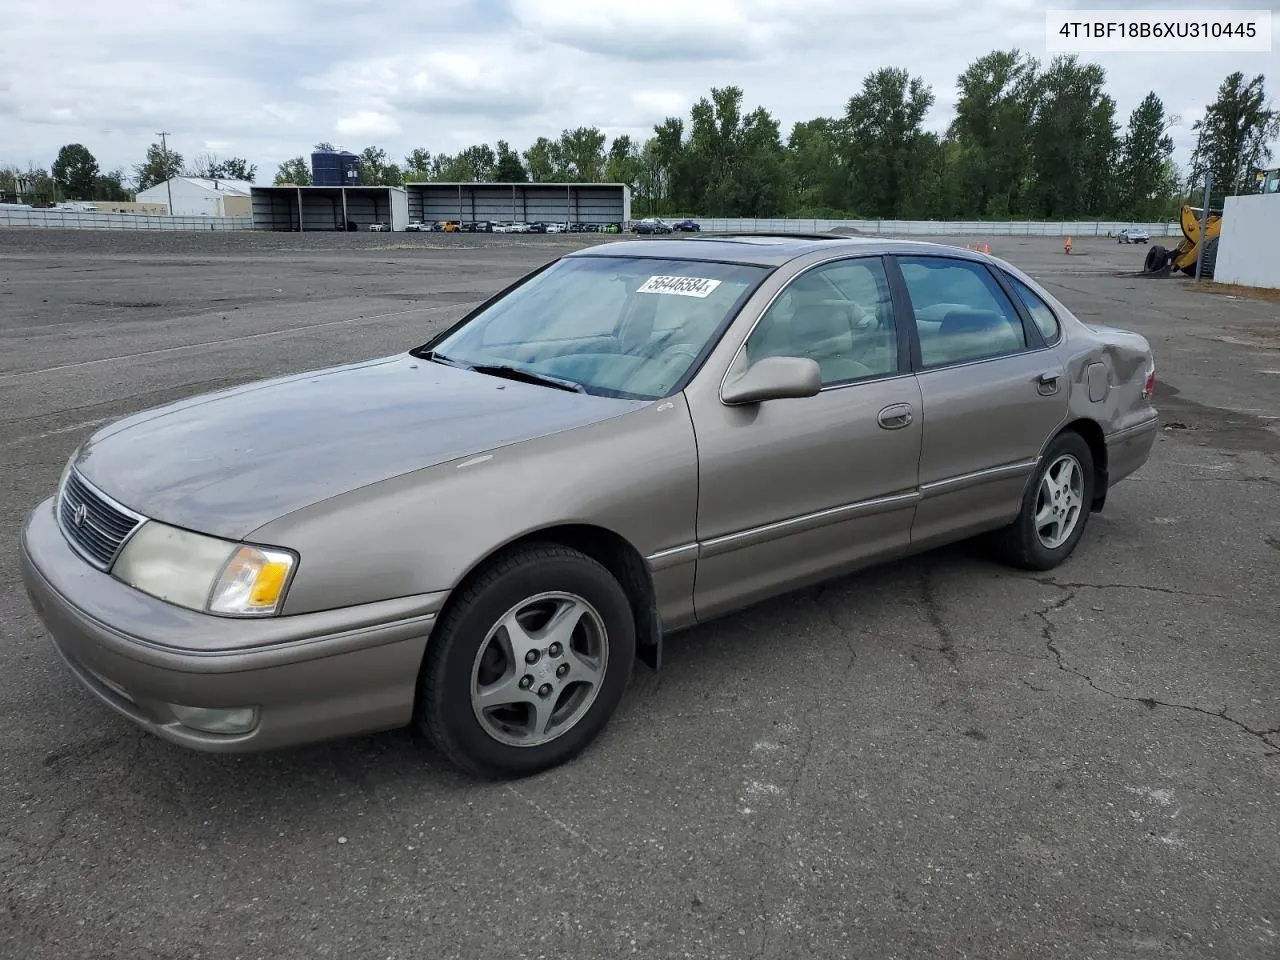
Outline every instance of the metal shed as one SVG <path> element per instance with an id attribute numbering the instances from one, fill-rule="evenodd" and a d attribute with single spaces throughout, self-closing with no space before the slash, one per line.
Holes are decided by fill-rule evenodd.
<path id="1" fill-rule="evenodd" d="M 372 223 L 387 223 L 392 231 L 404 231 L 409 221 L 406 190 L 399 187 L 373 186 L 344 187 L 290 186 L 254 186 L 251 193 L 254 230 L 281 231 L 342 231 L 345 225 L 354 224 L 357 230 L 366 231 Z"/>
<path id="2" fill-rule="evenodd" d="M 406 184 L 409 221 L 431 222 L 444 220 L 507 222 L 590 223 L 600 224 L 617 223 L 623 226 L 630 218 L 631 190 L 623 183 L 559 183 L 527 182 L 523 183 L 431 182 Z"/>

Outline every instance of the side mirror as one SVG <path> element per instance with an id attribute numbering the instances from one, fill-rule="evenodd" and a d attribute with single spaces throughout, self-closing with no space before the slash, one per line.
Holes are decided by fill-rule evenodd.
<path id="1" fill-rule="evenodd" d="M 728 405 L 752 404 L 769 400 L 810 397 L 819 394 L 822 386 L 821 370 L 817 362 L 809 358 L 773 356 L 764 358 L 752 365 L 740 375 L 726 383 L 722 391 L 721 401 Z"/>

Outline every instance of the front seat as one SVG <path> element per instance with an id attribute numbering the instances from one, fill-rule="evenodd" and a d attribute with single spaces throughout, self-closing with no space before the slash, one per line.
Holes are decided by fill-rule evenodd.
<path id="1" fill-rule="evenodd" d="M 824 384 L 856 379 L 872 375 L 872 369 L 853 358 L 854 339 L 849 312 L 839 303 L 819 302 L 800 305 L 790 320 L 789 329 L 790 350 L 796 356 L 812 358 L 819 363 Z"/>

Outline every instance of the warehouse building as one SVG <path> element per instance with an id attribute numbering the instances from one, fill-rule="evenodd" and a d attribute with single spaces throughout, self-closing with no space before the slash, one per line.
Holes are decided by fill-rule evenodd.
<path id="1" fill-rule="evenodd" d="M 251 192 L 253 184 L 243 181 L 180 176 L 139 191 L 135 202 L 151 208 L 162 207 L 164 212 L 174 216 L 242 217 L 251 215 Z"/>
<path id="2" fill-rule="evenodd" d="M 406 193 L 404 188 L 380 186 L 352 186 L 340 187 L 318 186 L 254 186 L 251 193 L 253 229 L 276 232 L 366 230 L 374 223 L 385 224 L 393 231 L 403 231 L 409 222 Z"/>
<path id="3" fill-rule="evenodd" d="M 630 219 L 631 191 L 625 184 L 601 183 L 475 183 L 407 183 L 409 221 L 429 222 L 455 220 L 464 222 L 583 223 L 624 225 Z"/>

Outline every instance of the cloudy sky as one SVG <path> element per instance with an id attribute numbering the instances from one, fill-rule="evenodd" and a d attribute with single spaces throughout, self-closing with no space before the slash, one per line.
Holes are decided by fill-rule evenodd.
<path id="1" fill-rule="evenodd" d="M 376 143 L 398 159 L 416 145 L 443 153 L 504 137 L 521 150 L 537 137 L 584 124 L 644 138 L 665 115 L 682 114 L 711 87 L 736 84 L 745 90 L 746 108 L 763 105 L 782 121 L 784 134 L 795 121 L 840 113 L 867 73 L 883 65 L 906 67 L 932 84 L 937 100 L 927 125 L 941 131 L 951 119 L 956 77 L 970 61 L 992 49 L 1018 46 L 1046 61 L 1045 9 L 1156 6 L 1152 0 L 1091 0 L 584 0 L 217 0 L 58 0 L 5 0 L 0 46 L 0 165 L 49 166 L 62 143 L 83 142 L 105 168 L 133 166 L 160 129 L 170 132 L 169 144 L 189 159 L 202 152 L 243 156 L 259 166 L 259 180 L 269 182 L 279 162 L 327 139 L 354 151 Z M 1280 104 L 1280 47 L 1267 54 L 1085 54 L 1104 66 L 1122 119 L 1153 88 L 1182 120 L 1175 132 L 1180 163 L 1187 159 L 1191 126 L 1228 72 L 1266 73 L 1272 100 Z M 1224 6 L 1223 0 L 1167 1 L 1160 11 Z M 1252 0 L 1235 6 L 1280 9 L 1280 0 Z"/>

